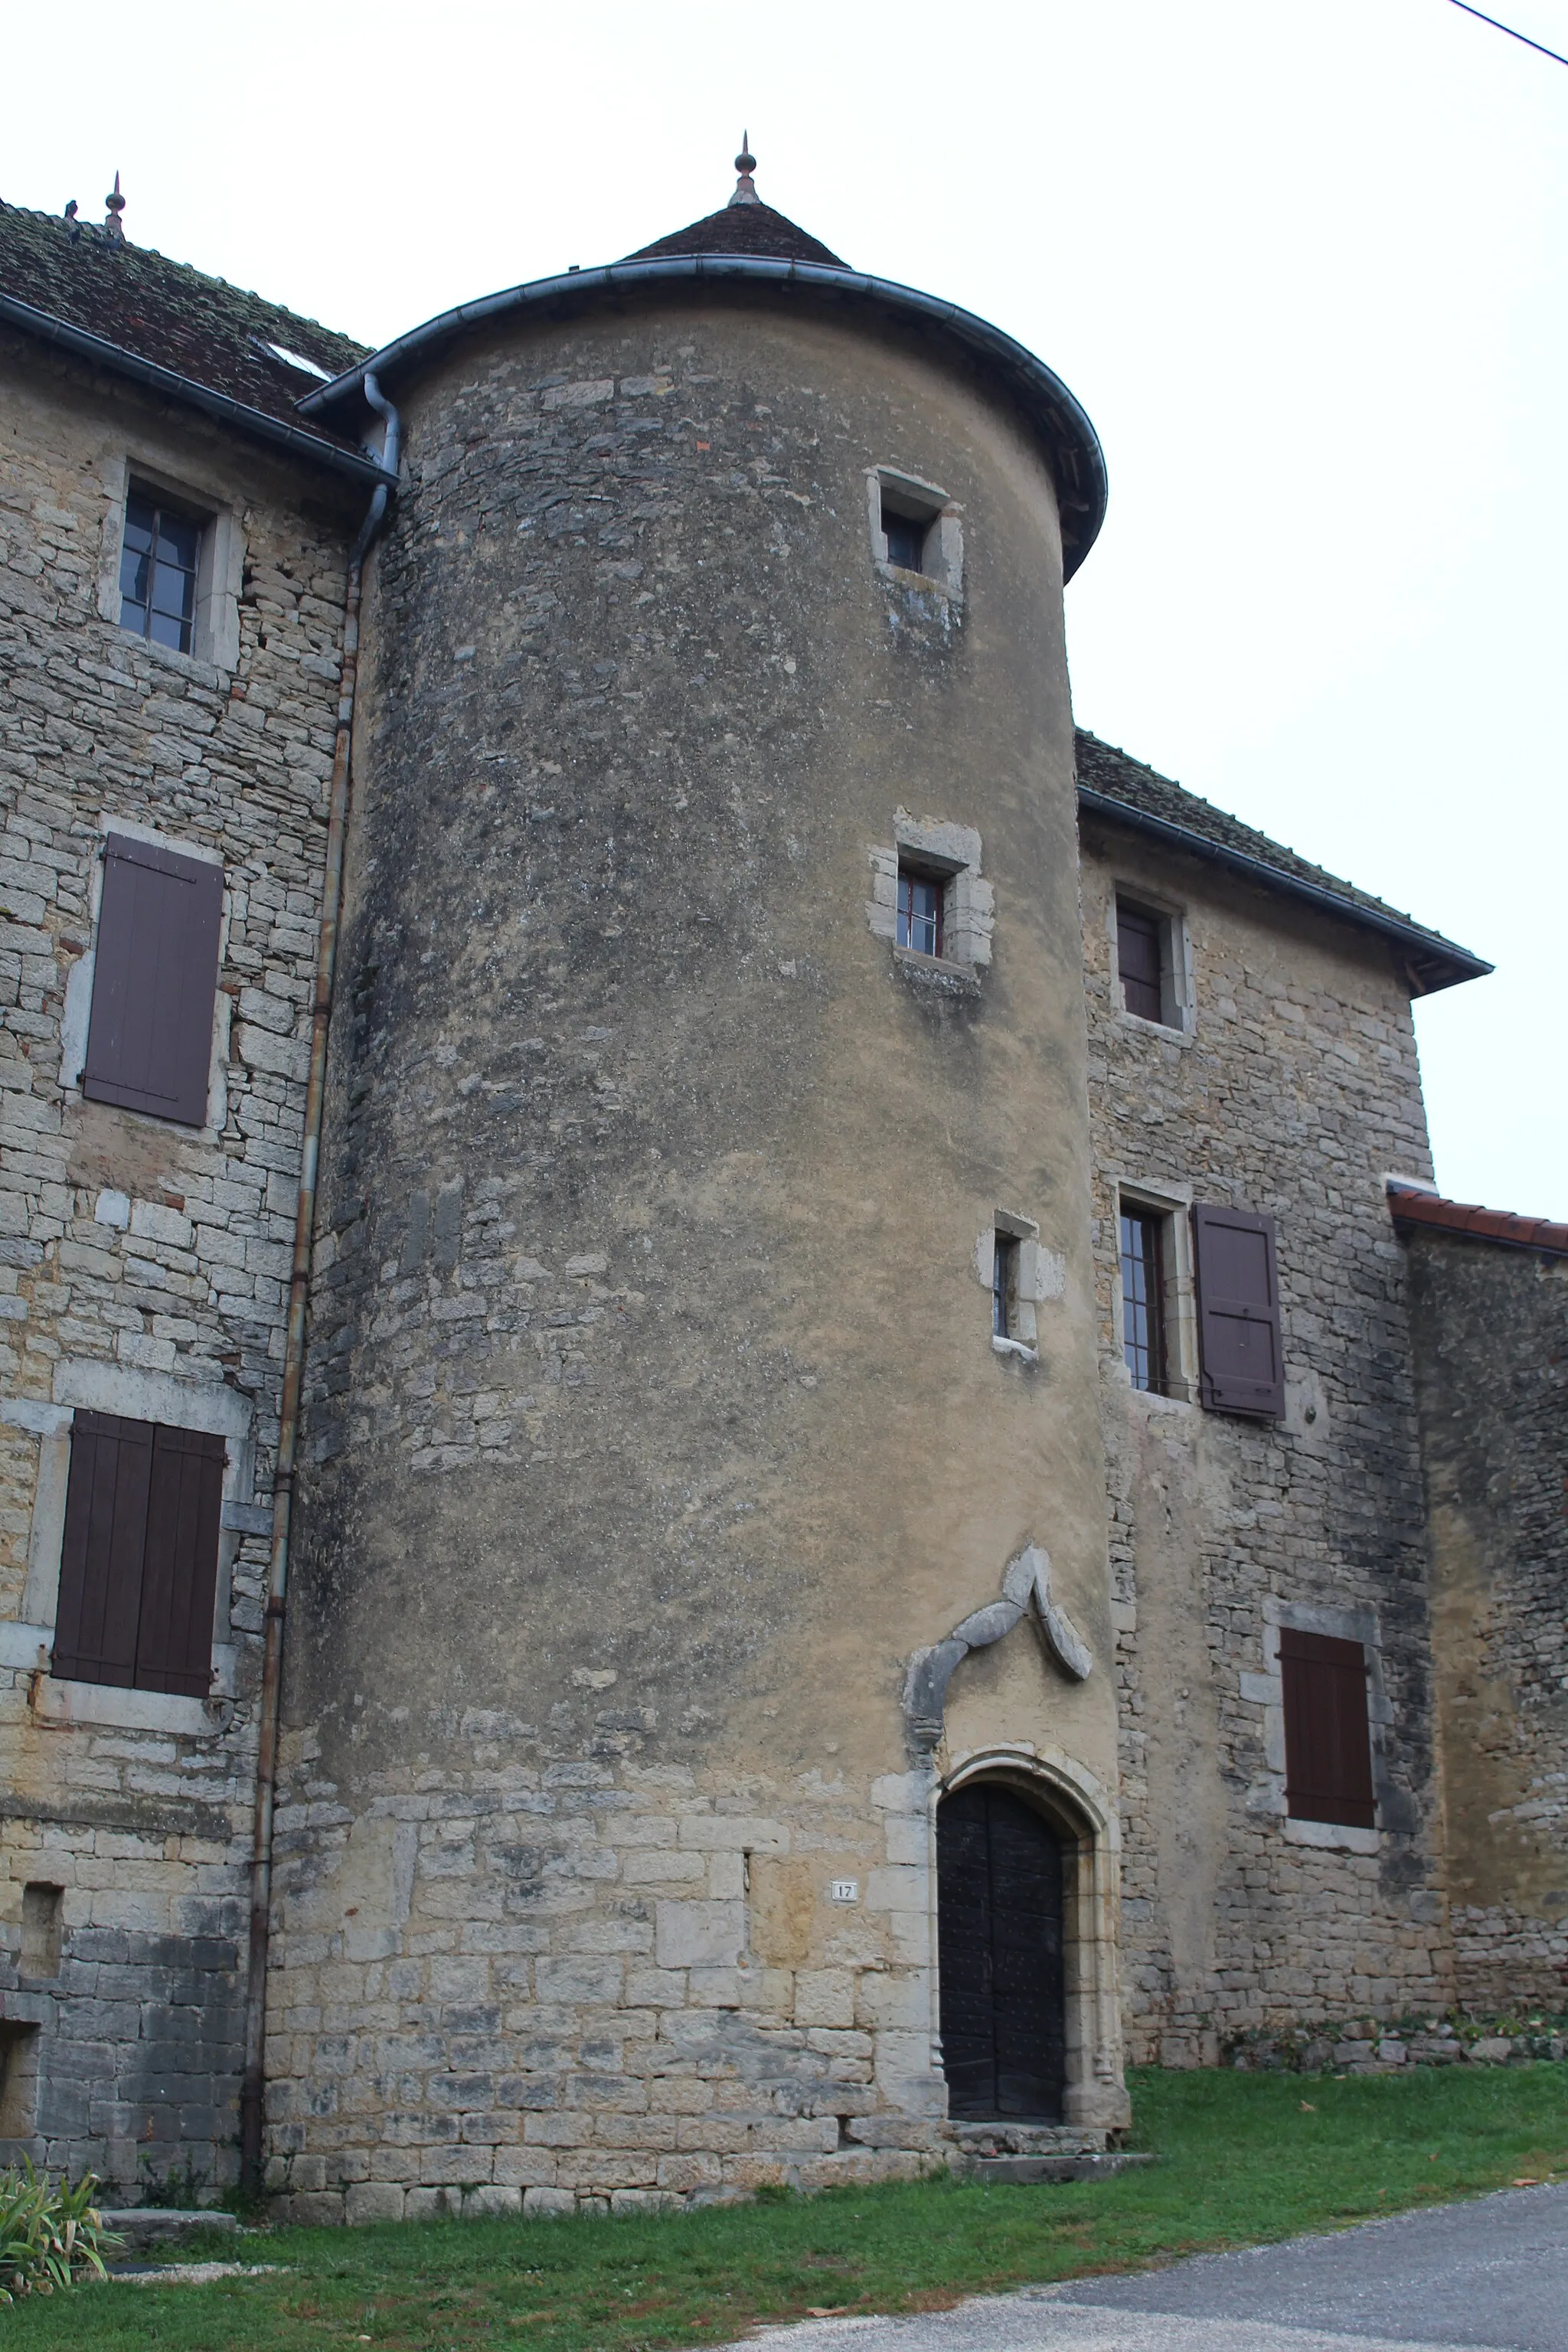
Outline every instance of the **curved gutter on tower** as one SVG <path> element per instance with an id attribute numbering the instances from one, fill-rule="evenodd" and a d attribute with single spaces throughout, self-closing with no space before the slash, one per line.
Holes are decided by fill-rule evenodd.
<path id="1" fill-rule="evenodd" d="M 1108 492 L 1105 459 L 1097 434 L 1082 407 L 1058 377 L 1020 342 L 958 306 L 899 284 L 840 267 L 744 255 L 704 254 L 620 262 L 541 279 L 459 305 L 400 336 L 356 367 L 308 394 L 298 404 L 300 414 L 319 418 L 363 406 L 363 384 L 367 373 L 385 381 L 429 362 L 474 329 L 514 319 L 561 319 L 605 296 L 690 284 L 748 283 L 801 289 L 818 299 L 852 305 L 941 333 L 984 365 L 1018 400 L 1041 436 L 1056 481 L 1063 524 L 1064 579 L 1071 577 L 1092 546 L 1104 519 Z"/>

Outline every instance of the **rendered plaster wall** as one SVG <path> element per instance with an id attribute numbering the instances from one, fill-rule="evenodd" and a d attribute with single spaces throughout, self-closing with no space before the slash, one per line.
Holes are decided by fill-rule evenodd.
<path id="1" fill-rule="evenodd" d="M 1220 2040 L 1273 2021 L 1388 2014 L 1452 1998 L 1439 1852 L 1426 1539 L 1402 1256 L 1387 1217 L 1384 1174 L 1430 1168 L 1406 988 L 1378 945 L 1220 883 L 1206 870 L 1095 825 L 1086 829 L 1083 898 L 1106 1441 L 1122 1727 L 1123 1979 L 1130 2050 L 1168 2063 L 1215 2063 Z M 1277 1679 L 1268 1673 L 1276 1626 L 1287 1612 L 1375 1650 L 1374 1767 L 1380 1829 L 1314 1847 L 1284 1817 Z M 1254 1423 L 1205 1412 L 1197 1402 L 1187 1208 L 1194 1199 L 1269 1213 L 1277 1222 L 1287 1408 L 1282 1423 Z M 1123 1364 L 1119 1318 L 1118 1186 L 1172 1209 L 1183 1288 L 1178 1351 L 1194 1401 L 1135 1391 Z M 1109 931 L 1117 885 L 1179 914 L 1195 986 L 1185 1039 L 1119 1010 Z"/>
<path id="2" fill-rule="evenodd" d="M 1431 1517 L 1436 1677 L 1458 1990 L 1468 2006 L 1486 2012 L 1537 2002 L 1562 2009 L 1568 1975 L 1568 1260 L 1424 1232 L 1406 1243 L 1422 1440 Z"/>
<path id="3" fill-rule="evenodd" d="M 1064 1758 L 1113 1817 L 1116 1766 L 1094 1348 L 1072 763 L 1054 490 L 1026 429 L 934 351 L 738 295 L 719 304 L 603 314 L 464 352 L 396 394 L 406 418 L 407 483 L 369 596 L 289 1675 L 269 2054 L 274 2187 L 310 2218 L 690 2197 L 910 2169 L 941 2154 L 945 2089 L 935 2068 L 931 1802 L 938 1771 L 991 1747 L 1045 1774 Z M 1031 1538 L 1051 1551 L 1056 1594 L 1101 1663 L 1079 1686 L 1019 1626 L 1006 1677 L 978 1659 L 958 1669 L 945 1754 L 911 1756 L 900 1703 L 906 1660 L 988 1601 Z M 900 811 L 980 835 L 980 877 L 996 893 L 989 966 L 956 976 L 899 961 L 875 897 Z M 882 464 L 940 486 L 963 509 L 963 615 L 873 561 L 866 472 Z M 1053 1266 L 1035 1363 L 994 1351 L 977 1246 L 1001 1207 L 1036 1223 Z M 1083 2063 L 1078 2116 L 1100 2130 L 1123 2115 L 1114 2015 Z"/>
<path id="4" fill-rule="evenodd" d="M 213 2186 L 234 2177 L 241 1988 L 266 1535 L 232 1523 L 223 1540 L 213 1702 L 58 1683 L 47 1673 L 72 1405 L 223 1430 L 230 1437 L 229 1518 L 267 1527 L 275 1436 L 342 621 L 344 515 L 301 500 L 300 485 L 174 410 L 142 405 L 124 385 L 77 377 L 20 341 L 0 351 L 0 2007 L 9 2063 L 28 2075 L 16 2140 L 41 2161 L 99 2170 L 123 2194 L 153 2193 L 173 2171 Z M 86 1015 L 85 970 L 104 820 L 221 857 L 227 875 L 210 1126 L 191 1130 L 82 1099 L 73 1085 Z M 113 588 L 127 461 L 220 512 L 235 562 L 230 668 L 143 646 L 115 625 Z M 20 1972 L 24 1887 L 59 1888 L 64 1945 L 58 1970 Z M 61 1058 L 68 997 L 78 1049 Z"/>

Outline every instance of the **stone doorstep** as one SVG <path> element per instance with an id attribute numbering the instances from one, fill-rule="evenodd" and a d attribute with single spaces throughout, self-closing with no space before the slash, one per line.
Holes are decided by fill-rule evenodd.
<path id="1" fill-rule="evenodd" d="M 982 2158 L 1003 2157 L 1083 2156 L 1103 2154 L 1117 2136 L 1103 2126 L 1017 2123 L 1002 2120 L 979 2121 L 953 2120 L 947 2125 L 945 2136 L 963 2157 Z"/>
<path id="2" fill-rule="evenodd" d="M 238 2225 L 235 2216 L 221 2210 L 140 2208 L 123 2209 L 100 2208 L 104 2226 L 124 2238 L 124 2254 L 182 2242 L 203 2232 L 237 2233 Z"/>
<path id="3" fill-rule="evenodd" d="M 952 2168 L 958 2178 L 971 2182 L 1013 2185 L 1074 2182 L 1108 2178 L 1124 2169 L 1150 2165 L 1159 2160 L 1153 2154 L 1114 2150 L 1097 2153 L 992 2157 L 956 2157 Z"/>

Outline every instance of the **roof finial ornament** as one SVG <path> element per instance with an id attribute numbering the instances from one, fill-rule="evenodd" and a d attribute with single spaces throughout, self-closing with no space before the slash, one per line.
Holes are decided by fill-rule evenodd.
<path id="1" fill-rule="evenodd" d="M 742 150 L 735 159 L 735 167 L 739 175 L 735 190 L 729 201 L 730 205 L 761 203 L 752 176 L 756 167 L 756 159 L 750 152 L 748 132 L 743 131 Z"/>
<path id="2" fill-rule="evenodd" d="M 125 207 L 126 200 L 121 192 L 121 174 L 116 170 L 113 191 L 105 199 L 107 209 L 103 228 L 104 236 L 112 241 L 124 242 L 124 229 L 120 216 Z"/>

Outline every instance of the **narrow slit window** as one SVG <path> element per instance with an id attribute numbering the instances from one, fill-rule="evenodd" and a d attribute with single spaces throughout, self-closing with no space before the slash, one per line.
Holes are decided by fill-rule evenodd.
<path id="1" fill-rule="evenodd" d="M 1116 912 L 1117 960 L 1125 1011 L 1153 1023 L 1165 1023 L 1163 973 L 1164 942 L 1168 926 L 1163 917 L 1118 898 Z"/>
<path id="2" fill-rule="evenodd" d="M 884 494 L 881 508 L 881 525 L 888 550 L 887 561 L 893 566 L 918 572 L 923 572 L 925 546 L 930 527 L 929 520 L 900 512 L 890 506 Z"/>
<path id="3" fill-rule="evenodd" d="M 900 864 L 898 881 L 897 945 L 939 959 L 944 952 L 944 908 L 945 884 L 943 878 Z"/>
<path id="4" fill-rule="evenodd" d="M 1134 1388 L 1163 1394 L 1166 1385 L 1166 1358 L 1163 1306 L 1163 1220 L 1156 1214 L 1124 1213 L 1121 1216 L 1121 1262 L 1123 1355 Z"/>
<path id="5" fill-rule="evenodd" d="M 186 654 L 193 650 L 198 565 L 204 525 L 200 517 L 161 500 L 157 494 L 133 487 L 127 500 L 121 566 L 121 626 L 142 637 Z"/>
<path id="6" fill-rule="evenodd" d="M 1018 1337 L 1019 1270 L 1020 1251 L 1018 1238 L 999 1230 L 994 1233 L 993 1262 L 993 1337 L 1015 1339 Z"/>

